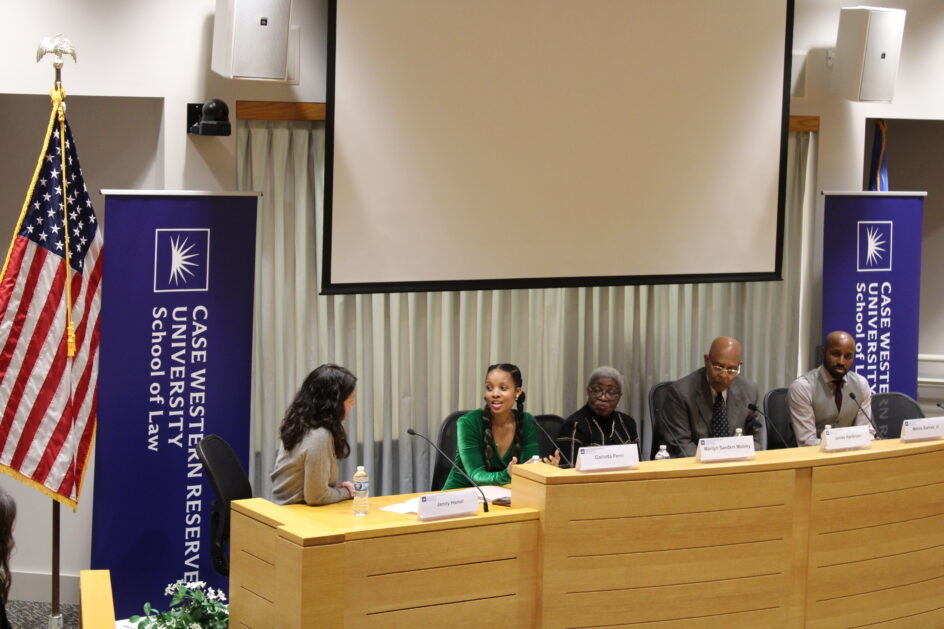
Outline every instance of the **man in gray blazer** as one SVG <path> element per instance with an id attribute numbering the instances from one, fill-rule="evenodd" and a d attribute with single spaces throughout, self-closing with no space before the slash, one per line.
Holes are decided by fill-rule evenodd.
<path id="1" fill-rule="evenodd" d="M 745 435 L 754 435 L 755 449 L 762 449 L 764 443 L 761 420 L 747 406 L 757 403 L 758 395 L 756 384 L 740 375 L 741 359 L 741 344 L 733 337 L 717 337 L 711 344 L 708 354 L 704 355 L 705 366 L 678 380 L 669 387 L 662 410 L 663 436 L 670 454 L 674 457 L 689 457 L 695 455 L 698 440 L 702 438 L 734 436 L 736 428 L 741 428 Z"/>

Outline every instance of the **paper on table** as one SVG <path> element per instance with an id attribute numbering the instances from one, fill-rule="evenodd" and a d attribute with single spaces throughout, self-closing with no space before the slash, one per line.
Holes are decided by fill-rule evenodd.
<path id="1" fill-rule="evenodd" d="M 403 514 L 416 514 L 418 511 L 419 498 L 412 498 L 404 502 L 386 506 L 387 507 L 381 507 L 381 510 Z"/>

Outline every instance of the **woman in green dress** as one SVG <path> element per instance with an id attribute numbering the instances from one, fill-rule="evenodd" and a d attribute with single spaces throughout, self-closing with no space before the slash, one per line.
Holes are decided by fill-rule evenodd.
<path id="1" fill-rule="evenodd" d="M 521 373 L 517 366 L 506 363 L 489 366 L 485 377 L 484 407 L 470 412 L 459 418 L 457 424 L 457 452 L 456 463 L 479 485 L 505 485 L 511 483 L 511 470 L 520 461 L 526 462 L 539 455 L 537 435 L 533 417 L 524 411 L 525 394 L 522 389 L 523 383 Z M 442 489 L 453 489 L 471 487 L 468 481 L 458 470 L 452 469 Z M 544 461 L 557 466 L 559 453 Z"/>

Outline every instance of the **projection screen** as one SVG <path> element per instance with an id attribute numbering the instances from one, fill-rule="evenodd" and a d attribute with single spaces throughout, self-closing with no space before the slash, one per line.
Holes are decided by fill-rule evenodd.
<path id="1" fill-rule="evenodd" d="M 348 293 L 780 279 L 793 0 L 332 0 L 330 4 L 323 266 L 323 293 Z"/>

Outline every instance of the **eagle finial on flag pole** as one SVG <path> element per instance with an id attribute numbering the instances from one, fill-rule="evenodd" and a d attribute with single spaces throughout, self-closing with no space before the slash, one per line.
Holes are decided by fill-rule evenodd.
<path id="1" fill-rule="evenodd" d="M 36 59 L 38 63 L 41 59 L 48 54 L 56 55 L 53 63 L 55 71 L 55 80 L 57 87 L 61 81 L 61 69 L 64 63 L 63 55 L 70 55 L 76 63 L 77 59 L 75 48 L 69 39 L 65 37 L 62 33 L 58 33 L 53 37 L 45 37 L 40 43 L 37 50 Z"/>

